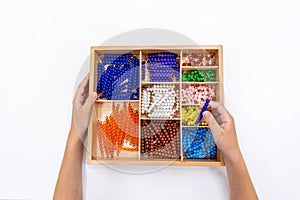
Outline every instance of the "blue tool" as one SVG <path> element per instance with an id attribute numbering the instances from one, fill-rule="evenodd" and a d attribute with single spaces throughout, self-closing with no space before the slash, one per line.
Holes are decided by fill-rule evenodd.
<path id="1" fill-rule="evenodd" d="M 206 99 L 205 103 L 200 113 L 199 114 L 197 119 L 195 123 L 196 125 L 200 122 L 203 117 L 203 111 L 204 113 L 207 109 L 210 102 L 210 100 L 208 99 Z"/>

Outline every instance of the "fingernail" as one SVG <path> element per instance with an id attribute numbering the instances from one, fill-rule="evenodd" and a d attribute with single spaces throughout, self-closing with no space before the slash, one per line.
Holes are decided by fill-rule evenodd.
<path id="1" fill-rule="evenodd" d="M 93 92 L 92 95 L 93 98 L 96 98 L 97 97 L 97 93 L 95 92 Z"/>
<path id="2" fill-rule="evenodd" d="M 205 118 L 206 118 L 210 116 L 210 113 L 206 111 L 203 113 L 203 114 Z"/>

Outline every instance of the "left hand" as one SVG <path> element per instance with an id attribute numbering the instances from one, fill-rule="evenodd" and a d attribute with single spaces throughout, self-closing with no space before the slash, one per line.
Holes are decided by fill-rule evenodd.
<path id="1" fill-rule="evenodd" d="M 75 95 L 73 101 L 72 123 L 72 127 L 75 128 L 76 132 L 78 133 L 81 140 L 85 137 L 87 129 L 89 124 L 91 113 L 94 103 L 97 98 L 97 93 L 92 91 L 89 95 L 89 74 L 87 74 L 85 78 L 83 80 L 78 87 Z"/>

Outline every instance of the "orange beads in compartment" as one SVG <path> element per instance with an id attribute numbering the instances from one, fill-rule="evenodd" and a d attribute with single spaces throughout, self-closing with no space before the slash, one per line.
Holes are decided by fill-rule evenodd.
<path id="1" fill-rule="evenodd" d="M 105 116 L 105 121 L 98 120 L 98 136 L 99 150 L 102 157 L 112 158 L 119 155 L 121 151 L 134 152 L 138 152 L 139 138 L 139 116 L 138 111 L 134 108 L 133 103 L 108 103 L 107 106 L 111 106 L 111 113 L 109 116 Z"/>

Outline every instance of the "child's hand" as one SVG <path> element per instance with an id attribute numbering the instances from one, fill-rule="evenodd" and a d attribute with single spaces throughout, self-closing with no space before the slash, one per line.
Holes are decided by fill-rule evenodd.
<path id="1" fill-rule="evenodd" d="M 87 130 L 91 114 L 92 109 L 95 101 L 97 97 L 97 93 L 93 92 L 89 94 L 89 73 L 80 84 L 77 90 L 73 100 L 73 105 L 72 122 L 72 126 L 76 131 L 79 135 L 79 139 L 83 139 L 86 134 L 86 130 Z"/>
<path id="2" fill-rule="evenodd" d="M 217 102 L 210 102 L 210 105 L 212 109 L 212 113 L 208 112 L 210 111 L 205 111 L 203 114 L 203 119 L 208 123 L 213 135 L 216 144 L 219 150 L 223 153 L 224 157 L 226 157 L 229 159 L 233 158 L 236 154 L 237 156 L 239 152 L 239 147 L 237 138 L 236 133 L 234 121 L 233 117 L 230 114 L 224 107 L 223 105 Z"/>

